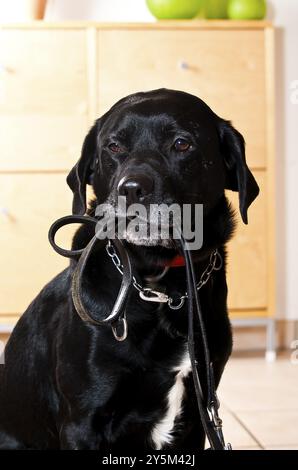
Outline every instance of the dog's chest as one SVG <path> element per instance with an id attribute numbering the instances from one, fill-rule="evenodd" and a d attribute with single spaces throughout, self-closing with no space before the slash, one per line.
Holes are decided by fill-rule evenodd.
<path id="1" fill-rule="evenodd" d="M 182 358 L 178 365 L 173 368 L 173 370 L 176 374 L 174 383 L 167 394 L 166 401 L 166 410 L 164 414 L 154 426 L 151 434 L 151 438 L 155 448 L 158 450 L 162 449 L 164 445 L 170 444 L 173 440 L 173 435 L 176 420 L 181 416 L 183 401 L 185 390 L 184 379 L 187 377 L 191 370 L 191 365 L 187 347 Z"/>

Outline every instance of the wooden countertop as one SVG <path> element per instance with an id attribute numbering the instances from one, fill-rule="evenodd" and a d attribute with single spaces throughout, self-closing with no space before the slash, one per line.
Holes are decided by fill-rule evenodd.
<path id="1" fill-rule="evenodd" d="M 73 29 L 96 28 L 101 29 L 138 29 L 155 30 L 170 29 L 191 30 L 210 30 L 214 29 L 231 30 L 241 30 L 245 29 L 260 30 L 273 27 L 271 21 L 258 21 L 214 20 L 164 20 L 155 22 L 131 23 L 115 22 L 111 23 L 107 22 L 83 21 L 67 21 L 59 22 L 37 21 L 18 23 L 0 23 L 0 29 L 30 29 L 34 28 L 39 29 L 50 29 L 52 28 Z"/>

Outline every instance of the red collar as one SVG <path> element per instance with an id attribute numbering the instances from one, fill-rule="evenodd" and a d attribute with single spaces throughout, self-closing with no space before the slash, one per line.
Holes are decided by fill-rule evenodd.
<path id="1" fill-rule="evenodd" d="M 165 267 L 184 267 L 185 265 L 185 260 L 183 256 L 181 255 L 176 255 L 175 257 L 170 260 L 164 261 L 162 265 Z M 196 256 L 192 255 L 192 258 L 193 262 L 197 262 L 200 261 L 200 257 L 198 255 Z"/>
<path id="2" fill-rule="evenodd" d="M 165 262 L 164 265 L 166 267 L 180 267 L 185 266 L 185 261 L 184 257 L 180 255 L 176 255 L 173 259 Z"/>

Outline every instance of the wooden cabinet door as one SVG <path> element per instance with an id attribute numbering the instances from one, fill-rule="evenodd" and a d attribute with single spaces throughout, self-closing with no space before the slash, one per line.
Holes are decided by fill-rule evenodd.
<path id="1" fill-rule="evenodd" d="M 48 230 L 53 221 L 59 217 L 71 213 L 71 203 L 72 195 L 66 184 L 64 174 L 8 175 L 0 175 L 0 243 L 1 247 L 0 280 L 1 287 L 0 292 L 0 314 L 7 314 L 22 313 L 44 285 L 68 265 L 68 260 L 55 253 L 48 241 Z M 70 247 L 70 232 L 63 231 L 57 240 L 62 246 Z"/>
<path id="2" fill-rule="evenodd" d="M 113 30 L 103 30 L 98 32 L 98 72 L 99 76 L 98 93 L 98 111 L 100 115 L 119 99 L 130 93 L 164 87 L 187 91 L 200 97 L 220 116 L 231 121 L 246 138 L 249 166 L 261 168 L 265 166 L 265 95 L 265 80 L 264 31 L 259 30 Z"/>
<path id="3" fill-rule="evenodd" d="M 38 170 L 69 169 L 78 157 L 87 128 L 87 108 L 88 84 L 86 68 L 86 30 L 40 29 L 4 29 L 0 31 L 0 170 Z"/>
<path id="4" fill-rule="evenodd" d="M 238 210 L 239 202 L 237 193 L 227 192 L 227 197 L 231 201 L 237 215 L 237 229 L 234 237 L 228 245 L 227 272 L 228 286 L 228 305 L 231 310 L 251 309 L 260 310 L 265 309 L 268 304 L 267 279 L 268 254 L 267 209 L 267 200 L 266 173 L 263 171 L 255 171 L 254 175 L 260 187 L 260 194 L 250 207 L 248 211 L 248 225 L 243 224 Z"/>

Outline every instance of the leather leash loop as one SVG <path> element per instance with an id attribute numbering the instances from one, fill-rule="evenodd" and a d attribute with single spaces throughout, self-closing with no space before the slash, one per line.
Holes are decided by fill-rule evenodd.
<path id="1" fill-rule="evenodd" d="M 98 220 L 89 216 L 72 215 L 68 215 L 58 219 L 51 226 L 49 230 L 48 237 L 50 243 L 54 250 L 59 254 L 64 257 L 71 258 L 75 259 L 80 257 L 84 251 L 84 249 L 74 250 L 68 250 L 61 247 L 56 244 L 55 239 L 56 234 L 61 227 L 75 223 L 87 224 L 91 224 L 95 226 Z"/>
<path id="2" fill-rule="evenodd" d="M 95 325 L 113 324 L 119 319 L 124 311 L 128 300 L 128 296 L 132 283 L 132 269 L 130 259 L 127 252 L 122 243 L 117 237 L 114 239 L 114 243 L 123 261 L 123 274 L 120 289 L 112 310 L 110 314 L 103 320 L 99 320 L 93 317 L 85 307 L 83 301 L 83 294 L 82 281 L 87 263 L 96 243 L 103 243 L 104 241 L 98 239 L 95 235 L 83 251 L 74 271 L 72 281 L 72 297 L 76 311 L 83 321 L 87 321 Z M 123 326 L 127 337 L 127 324 Z M 122 319 L 124 325 L 126 320 Z M 114 333 L 117 340 L 118 338 Z"/>
<path id="3" fill-rule="evenodd" d="M 110 324 L 115 338 L 119 341 L 123 341 L 127 336 L 127 322 L 125 316 L 125 308 L 128 300 L 128 296 L 132 283 L 132 271 L 130 259 L 128 253 L 120 239 L 116 237 L 113 242 L 121 258 L 123 266 L 123 273 L 121 285 L 118 295 L 111 312 L 104 320 L 99 320 L 93 317 L 85 307 L 83 301 L 83 291 L 82 282 L 87 263 L 96 245 L 102 245 L 107 243 L 106 239 L 102 239 L 99 233 L 96 233 L 85 248 L 77 250 L 68 250 L 58 246 L 55 241 L 55 236 L 58 230 L 64 226 L 75 223 L 90 224 L 94 226 L 94 231 L 98 220 L 88 215 L 68 215 L 57 220 L 50 226 L 48 237 L 51 245 L 57 253 L 68 258 L 78 259 L 72 278 L 71 290 L 72 298 L 76 311 L 83 321 L 96 325 Z M 117 326 L 120 321 L 122 323 L 123 335 L 118 335 L 117 330 Z M 102 231 L 106 228 L 102 226 Z"/>

